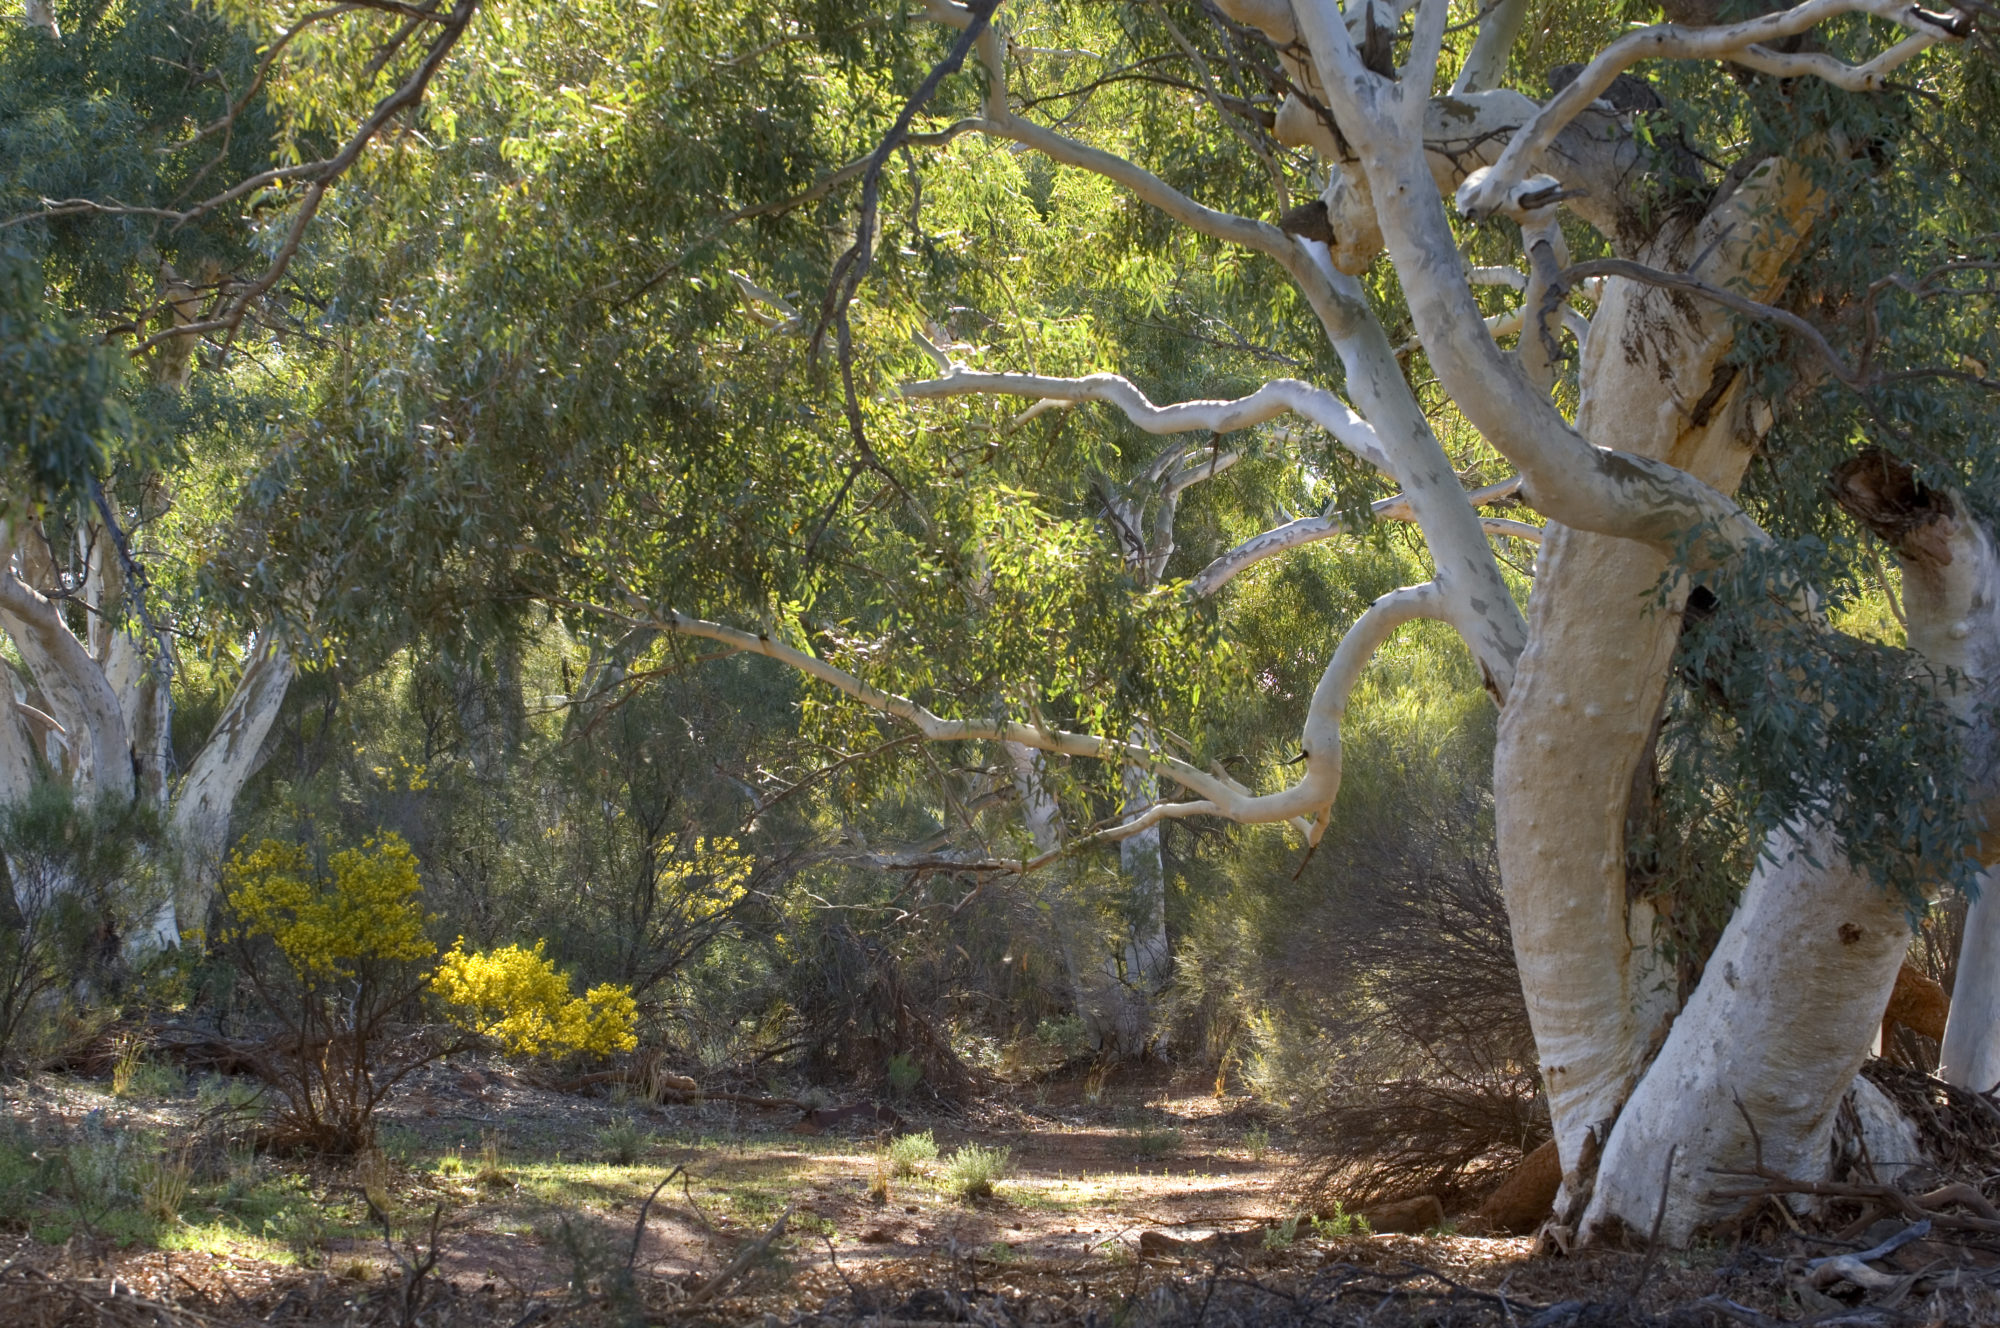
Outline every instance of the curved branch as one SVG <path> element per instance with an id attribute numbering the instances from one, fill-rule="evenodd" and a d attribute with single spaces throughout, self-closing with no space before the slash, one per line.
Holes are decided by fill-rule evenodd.
<path id="1" fill-rule="evenodd" d="M 1138 817 L 1100 833 L 1107 838 L 1125 838 L 1163 819 L 1212 813 L 1241 824 L 1291 822 L 1316 844 L 1339 787 L 1341 766 L 1340 728 L 1350 691 L 1367 663 L 1395 628 L 1416 618 L 1445 618 L 1449 607 L 1435 582 L 1394 591 L 1372 604 L 1345 634 L 1314 691 L 1300 741 L 1307 771 L 1292 786 L 1259 796 L 1223 773 L 1206 771 L 1142 744 L 999 719 L 945 719 L 909 697 L 879 689 L 848 672 L 763 633 L 753 633 L 669 611 L 642 620 L 593 605 L 594 611 L 624 623 L 666 633 L 712 640 L 734 649 L 775 659 L 876 710 L 909 723 L 928 741 L 997 741 L 1041 751 L 1136 766 L 1179 783 L 1198 797 L 1187 801 L 1154 804 Z"/>
<path id="2" fill-rule="evenodd" d="M 1462 192 L 1459 205 L 1468 216 L 1483 217 L 1504 210 L 1507 200 L 1564 128 L 1609 88 L 1614 78 L 1642 60 L 1663 58 L 1728 60 L 1777 73 L 1818 75 L 1856 91 L 1880 87 L 1879 76 L 1933 44 L 1962 39 L 1961 25 L 1929 15 L 1906 0 L 1809 0 L 1803 4 L 1739 23 L 1696 29 L 1665 23 L 1634 31 L 1608 45 L 1512 139 L 1488 175 Z M 1823 56 L 1783 56 L 1757 47 L 1803 33 L 1827 19 L 1854 12 L 1868 13 L 1894 22 L 1915 33 L 1862 67 L 1848 67 Z"/>
<path id="3" fill-rule="evenodd" d="M 1881 91 L 1887 86 L 1887 75 L 1941 38 L 1919 34 L 1907 38 L 1860 65 L 1850 65 L 1821 53 L 1781 53 L 1754 46 L 1728 57 L 1730 61 L 1764 73 L 1780 77 L 1812 76 L 1842 90 L 1858 93 Z"/>
<path id="4" fill-rule="evenodd" d="M 1324 515 L 1294 521 L 1252 537 L 1215 559 L 1189 582 L 1187 592 L 1194 599 L 1214 594 L 1235 577 L 1260 562 L 1299 547 L 1354 531 L 1341 517 Z M 1521 479 L 1517 476 L 1466 494 L 1467 503 L 1474 508 L 1512 498 L 1520 491 Z M 1416 517 L 1407 495 L 1397 494 L 1370 505 L 1376 519 L 1413 521 Z M 1510 527 L 1518 525 L 1539 537 L 1539 528 L 1516 522 L 1506 522 L 1507 529 L 1496 529 L 1487 523 L 1501 520 L 1481 517 L 1481 524 L 1487 531 L 1522 538 L 1531 537 Z"/>
<path id="5" fill-rule="evenodd" d="M 1070 379 L 1011 373 L 989 374 L 958 370 L 943 377 L 902 385 L 906 397 L 929 398 L 971 394 L 1010 395 L 1065 402 L 1097 401 L 1118 406 L 1137 427 L 1154 434 L 1202 431 L 1221 433 L 1248 428 L 1290 411 L 1325 429 L 1353 453 L 1392 477 L 1395 473 L 1373 428 L 1334 394 L 1296 379 L 1275 379 L 1248 396 L 1230 401 L 1202 400 L 1157 407 L 1128 378 L 1108 373 Z"/>

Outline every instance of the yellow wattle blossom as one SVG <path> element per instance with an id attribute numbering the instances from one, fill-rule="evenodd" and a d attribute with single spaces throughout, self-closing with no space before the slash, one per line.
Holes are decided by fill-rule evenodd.
<path id="1" fill-rule="evenodd" d="M 392 833 L 331 855 L 324 873 L 317 869 L 306 846 L 266 839 L 254 851 L 234 853 L 223 874 L 223 890 L 236 924 L 222 939 L 231 941 L 240 935 L 269 935 L 298 978 L 306 981 L 354 977 L 355 965 L 367 961 L 423 962 L 436 954 L 436 945 L 427 937 L 415 854 L 401 837 Z"/>
<path id="2" fill-rule="evenodd" d="M 441 961 L 431 983 L 454 1023 L 497 1041 L 505 1053 L 519 1055 L 571 1052 L 606 1054 L 636 1047 L 636 1004 L 628 988 L 607 983 L 591 988 L 583 997 L 573 997 L 569 982 L 544 955 L 541 941 L 530 950 L 513 944 L 482 953 L 466 951 L 462 937 Z"/>
<path id="3" fill-rule="evenodd" d="M 747 890 L 756 864 L 752 854 L 742 851 L 736 838 L 728 836 L 696 837 L 687 847 L 692 850 L 687 858 L 667 863 L 662 870 L 661 893 L 686 898 L 689 918 L 696 921 L 706 921 L 722 914 L 739 902 Z"/>

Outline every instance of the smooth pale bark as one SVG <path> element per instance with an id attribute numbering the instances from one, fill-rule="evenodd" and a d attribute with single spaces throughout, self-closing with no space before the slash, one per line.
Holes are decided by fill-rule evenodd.
<path id="1" fill-rule="evenodd" d="M 1990 869 L 1979 878 L 1979 894 L 1968 907 L 1938 1071 L 1939 1077 L 1957 1086 L 1979 1092 L 1990 1092 L 2000 1085 L 2000 870 Z"/>
<path id="2" fill-rule="evenodd" d="M 1909 906 L 1847 861 L 1826 824 L 1781 829 L 1773 836 L 1690 1002 L 1611 1131 L 1582 1228 L 1585 1238 L 1646 1229 L 1662 1202 L 1657 1159 L 1676 1146 L 1676 1169 L 1666 1188 L 1662 1237 L 1680 1245 L 1703 1226 L 1739 1212 L 1745 1201 L 1718 1194 L 1718 1177 L 1757 1161 L 1788 1176 L 1812 1181 L 1826 1174 L 1834 1115 L 1872 1045 L 1910 939 Z M 1846 508 L 1892 540 L 1901 563 L 1910 646 L 1944 681 L 1939 699 L 1962 718 L 1976 720 L 2000 682 L 2000 559 L 1991 538 L 1953 497 L 1918 489 L 1903 466 L 1856 461 L 1835 474 L 1836 490 Z"/>
<path id="3" fill-rule="evenodd" d="M 129 801 L 135 792 L 130 740 L 116 692 L 83 643 L 70 632 L 55 604 L 11 571 L 0 569 L 0 626 L 15 643 L 50 711 L 65 729 L 73 782 L 80 790 Z"/>
<path id="4" fill-rule="evenodd" d="M 1749 1172 L 1757 1162 L 1788 1176 L 1816 1180 L 1827 1173 L 1835 1114 L 1866 1057 L 1911 937 L 1906 905 L 1838 854 L 1829 827 L 1818 824 L 1775 834 L 1706 967 L 1703 979 L 1611 1130 L 1581 1231 L 1587 1241 L 1647 1232 L 1666 1192 L 1660 1239 L 1682 1247 L 1701 1227 L 1740 1210 L 1744 1200 L 1718 1197 L 1733 1172 Z M 1675 1149 L 1671 1177 L 1661 1169 L 1669 1148 Z"/>
<path id="5" fill-rule="evenodd" d="M 243 787 L 258 768 L 265 743 L 296 670 L 290 652 L 282 640 L 253 640 L 243 675 L 209 737 L 176 790 L 170 821 L 182 853 L 183 879 L 189 888 L 186 904 L 197 919 L 206 915 L 227 845 L 230 816 Z M 179 935 L 177 902 L 170 897 L 153 923 L 152 938 L 157 945 L 176 945 Z"/>
<path id="6" fill-rule="evenodd" d="M 1630 790 L 1664 694 L 1685 591 L 1654 602 L 1669 563 L 1666 553 L 1637 542 L 1551 525 L 1538 562 L 1528 642 L 1498 734 L 1495 759 L 1497 845 L 1515 945 L 1566 1179 L 1576 1193 L 1592 1132 L 1600 1143 L 1673 1014 L 1679 996 L 1657 955 L 1651 911 L 1628 900 L 1625 835 Z M 1582 363 L 1578 432 L 1611 448 L 1671 462 L 1727 495 L 1739 484 L 1763 415 L 1732 380 L 1710 400 L 1731 337 L 1726 316 L 1629 282 L 1607 282 Z M 1764 208 L 1806 223 L 1814 196 L 1786 174 L 1766 173 L 1762 186 L 1731 200 L 1708 224 L 1656 243 L 1655 261 L 1679 262 L 1689 250 L 1708 253 L 1701 270 L 1759 291 L 1771 290 L 1797 242 L 1776 226 L 1761 232 L 1742 223 L 1748 208 Z"/>

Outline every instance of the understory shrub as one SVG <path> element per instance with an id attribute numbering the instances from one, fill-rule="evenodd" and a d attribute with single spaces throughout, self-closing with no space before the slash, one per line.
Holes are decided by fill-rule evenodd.
<path id="1" fill-rule="evenodd" d="M 1010 1150 L 1006 1148 L 988 1148 L 968 1143 L 955 1151 L 943 1162 L 942 1185 L 947 1194 L 965 1200 L 974 1200 L 991 1196 L 996 1182 L 1004 1176 L 1010 1157 Z"/>
<path id="2" fill-rule="evenodd" d="M 496 1043 L 508 1055 L 564 1054 L 606 1055 L 636 1047 L 636 1006 L 629 988 L 599 983 L 580 998 L 572 995 L 569 981 L 544 955 L 542 942 L 528 949 L 513 944 L 484 953 L 467 953 L 462 937 L 440 963 L 430 983 L 454 1025 Z"/>
<path id="3" fill-rule="evenodd" d="M 390 833 L 354 849 L 327 852 L 267 839 L 255 851 L 235 855 L 223 873 L 226 924 L 222 932 L 263 1009 L 281 1028 L 281 1036 L 267 1046 L 263 1074 L 283 1098 L 274 1144 L 347 1156 L 372 1145 L 374 1110 L 399 1081 L 425 1062 L 484 1039 L 512 1055 L 602 1055 L 636 1046 L 636 1008 L 629 989 L 602 983 L 579 998 L 537 945 L 471 953 L 461 941 L 439 961 L 414 853 L 402 838 Z M 455 1037 L 421 1027 L 387 1051 L 393 1021 L 415 1015 L 423 995 L 434 995 Z"/>
<path id="4" fill-rule="evenodd" d="M 381 1050 L 391 1019 L 426 988 L 437 948 L 427 935 L 415 854 L 393 833 L 332 854 L 269 839 L 248 853 L 238 852 L 225 867 L 222 885 L 227 920 L 221 933 L 263 1010 L 282 1030 L 260 1069 L 282 1098 L 273 1143 L 279 1147 L 350 1155 L 372 1144 L 374 1111 L 395 1083 L 439 1050 L 421 1043 L 385 1063 Z"/>
<path id="5" fill-rule="evenodd" d="M 932 1132 L 927 1130 L 920 1133 L 905 1134 L 892 1140 L 887 1147 L 887 1157 L 894 1176 L 898 1178 L 914 1177 L 938 1159 L 939 1151 Z"/>

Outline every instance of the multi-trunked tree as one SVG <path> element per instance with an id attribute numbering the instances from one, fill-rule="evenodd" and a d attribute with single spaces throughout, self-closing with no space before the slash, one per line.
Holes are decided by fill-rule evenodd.
<path id="1" fill-rule="evenodd" d="M 1457 629 L 1501 711 L 1493 797 L 1504 891 L 1564 1174 L 1558 1233 L 1590 1241 L 1653 1228 L 1677 1244 L 1741 1207 L 1725 1178 L 1759 1166 L 1809 1181 L 1828 1173 L 1836 1114 L 1850 1101 L 1879 1158 L 1903 1160 L 1914 1144 L 1881 1094 L 1860 1079 L 1924 894 L 1971 871 L 1991 764 L 1986 696 L 2000 666 L 1995 549 L 1979 510 L 1953 486 L 1980 487 L 1982 438 L 1949 451 L 1902 423 L 1911 383 L 1969 391 L 1950 430 L 1993 430 L 1983 361 L 1899 362 L 1874 305 L 1889 288 L 1924 300 L 1977 299 L 1992 267 L 1952 213 L 1928 235 L 1856 237 L 1850 191 L 1924 187 L 1861 101 L 1912 95 L 1891 77 L 1917 68 L 1958 93 L 1986 83 L 1973 6 L 1937 13 L 1877 0 L 1822 0 L 1706 26 L 1637 25 L 1606 43 L 1546 102 L 1503 87 L 1528 6 L 1515 0 L 1484 6 L 1449 87 L 1439 75 L 1455 11 L 1446 3 L 1221 0 L 1217 20 L 1245 51 L 1262 41 L 1275 94 L 1260 110 L 1209 91 L 1208 102 L 1318 158 L 1321 197 L 1274 224 L 1212 210 L 1140 165 L 1052 129 L 1010 98 L 1010 9 L 930 1 L 928 15 L 962 35 L 984 70 L 984 105 L 929 140 L 980 133 L 1108 180 L 1184 227 L 1268 257 L 1308 300 L 1346 372 L 1342 394 L 1284 379 L 1240 399 L 1155 406 L 1126 379 L 977 372 L 938 352 L 938 376 L 901 385 L 906 399 L 1005 395 L 1042 403 L 1105 402 L 1152 434 L 1192 434 L 1142 470 L 1170 543 L 1175 475 L 1200 480 L 1235 458 L 1207 440 L 1291 412 L 1399 485 L 1391 512 L 1421 530 L 1435 575 L 1374 601 L 1332 651 L 1299 742 L 1305 770 L 1289 786 L 1261 792 L 1146 737 L 1063 731 L 1030 712 L 953 718 L 768 631 L 745 631 L 657 605 L 633 613 L 650 627 L 776 658 L 936 742 L 1005 743 L 1029 772 L 1038 754 L 1114 762 L 1181 793 L 1144 798 L 1095 840 L 1133 840 L 1173 817 L 1287 823 L 1316 845 L 1335 807 L 1347 697 L 1376 649 L 1403 623 L 1432 617 Z M 1679 984 L 1664 900 L 1632 886 L 1634 774 L 1655 764 L 1669 681 L 1705 669 L 1701 685 L 1730 696 L 1741 763 L 1794 762 L 1756 793 L 1762 845 L 1698 980 Z M 1732 496 L 1777 427 L 1838 428 L 1798 403 L 1844 389 L 1881 425 L 1873 451 L 1858 428 L 1832 440 L 1814 527 L 1887 542 L 1901 565 L 1908 654 L 1856 645 L 1827 625 L 1796 545 L 1776 542 Z M 1756 81 L 1822 108 L 1788 144 L 1755 133 L 1705 173 L 1685 138 L 1667 143 L 1657 95 L 1626 73 L 1643 61 L 1701 62 L 1720 104 Z M 1394 270 L 1391 305 L 1455 409 L 1518 471 L 1514 482 L 1470 494 L 1445 456 L 1363 277 L 1384 257 Z M 1970 911 L 1943 1074 L 1980 1090 L 2000 1079 L 1992 990 L 1995 907 L 1983 898 Z M 1285 524 L 1225 555 L 1186 587 L 1210 595 L 1250 563 L 1343 531 L 1332 513 Z M 1526 615 L 1510 593 L 1488 533 L 1544 536 Z M 1517 246 L 1511 272 L 1469 266 L 1467 224 L 1499 225 Z M 1735 648 L 1687 659 L 1684 623 L 1730 616 Z M 1544 532 L 1499 529 L 1477 506 L 1513 495 L 1549 519 Z M 1866 274 L 1839 287 L 1813 259 L 1830 245 Z M 1491 316 L 1474 288 L 1499 282 L 1520 292 L 1515 309 Z M 1852 364 L 1799 309 L 1818 312 L 1863 354 Z M 1028 799 L 1039 848 L 1056 843 L 1055 818 Z M 1586 241 L 1606 257 L 1573 264 L 1571 243 Z"/>

